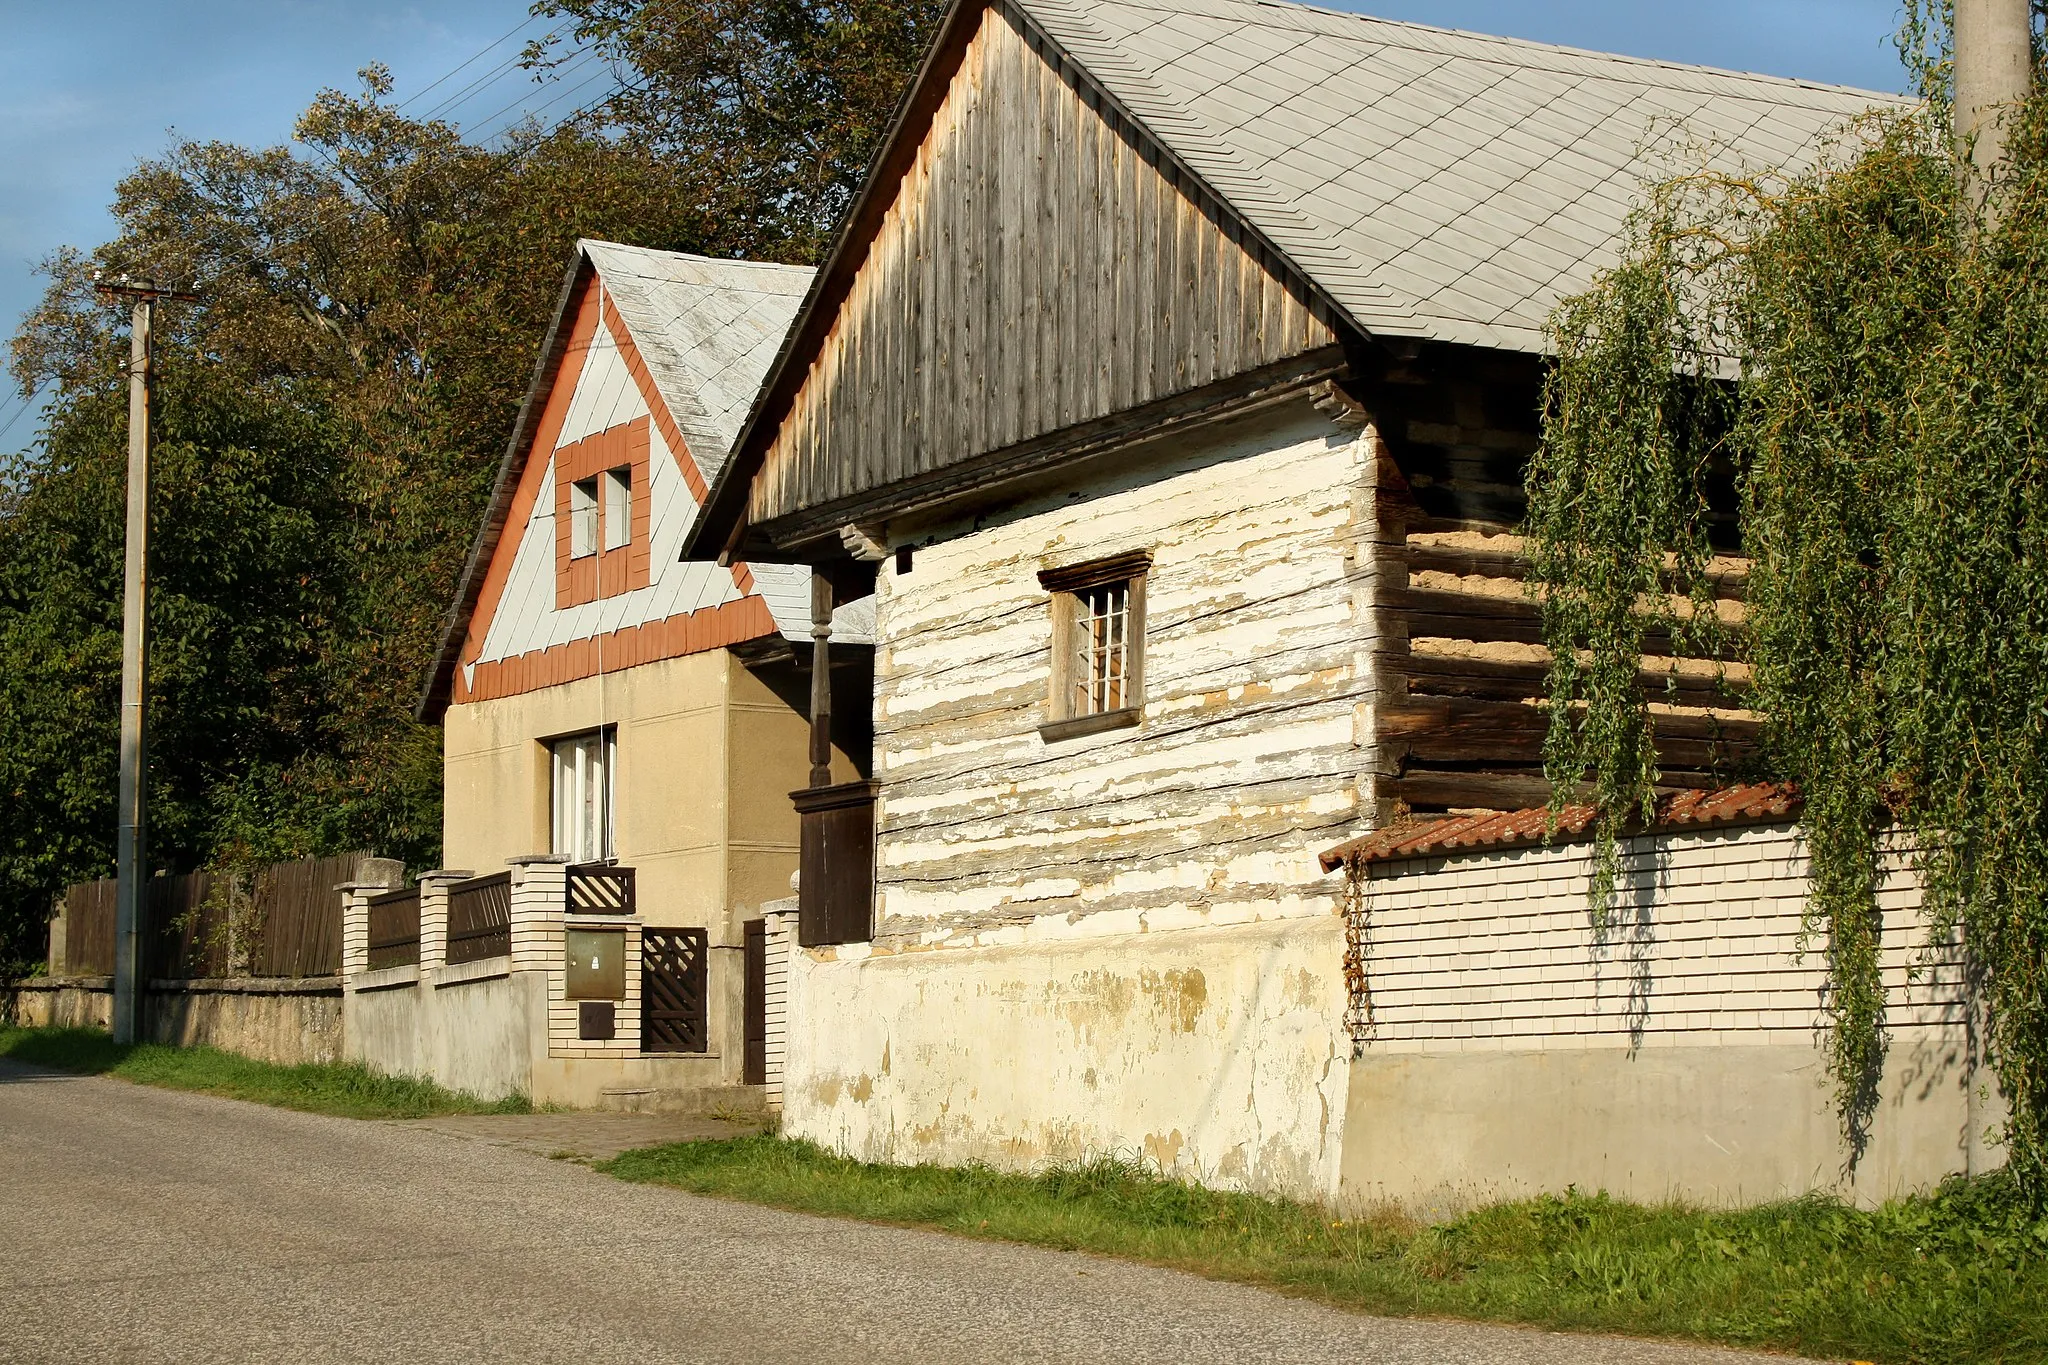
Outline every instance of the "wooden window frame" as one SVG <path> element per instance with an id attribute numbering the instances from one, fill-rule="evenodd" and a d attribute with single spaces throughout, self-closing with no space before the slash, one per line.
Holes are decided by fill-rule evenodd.
<path id="1" fill-rule="evenodd" d="M 616 596 L 651 584 L 651 436 L 649 419 L 644 417 L 603 430 L 554 451 L 557 610 Z M 572 487 L 594 481 L 598 516 L 595 553 L 573 554 Z M 605 524 L 610 477 L 624 476 L 629 529 L 622 544 L 609 545 L 613 530 Z"/>
<path id="2" fill-rule="evenodd" d="M 1052 624 L 1051 662 L 1046 722 L 1038 728 L 1042 739 L 1049 743 L 1141 724 L 1144 703 L 1146 588 L 1152 561 L 1150 551 L 1139 550 L 1038 572 L 1039 583 L 1049 593 Z M 1113 710 L 1076 714 L 1073 704 L 1074 632 L 1084 591 L 1119 584 L 1126 586 L 1124 706 Z"/>

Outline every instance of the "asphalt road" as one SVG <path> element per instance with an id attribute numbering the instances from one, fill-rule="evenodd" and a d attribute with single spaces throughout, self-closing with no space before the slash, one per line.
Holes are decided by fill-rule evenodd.
<path id="1" fill-rule="evenodd" d="M 1579 1365 L 1737 1365 L 1763 1356 L 1468 1325 L 1364 1318 L 1255 1290 L 1095 1258 L 803 1216 L 613 1181 L 577 1164 L 435 1128 L 321 1118 L 105 1080 L 51 1076 L 0 1063 L 0 1361 L 247 1361 L 880 1362 L 1301 1362 L 1305 1365 L 1472 1365 L 1522 1361 Z"/>

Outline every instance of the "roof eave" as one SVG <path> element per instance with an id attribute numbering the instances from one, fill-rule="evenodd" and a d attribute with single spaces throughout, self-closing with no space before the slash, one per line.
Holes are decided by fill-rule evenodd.
<path id="1" fill-rule="evenodd" d="M 824 265 L 818 271 L 788 335 L 681 552 L 681 559 L 719 559 L 737 553 L 745 531 L 745 505 L 767 441 L 788 405 L 850 285 L 876 221 L 892 201 L 901 177 L 886 172 L 915 149 L 902 146 L 909 132 L 921 131 L 944 97 L 946 84 L 981 14 L 1005 0 L 954 0 L 914 80 L 909 84 L 869 166 Z M 1288 268 L 1338 327 L 1365 341 L 1375 334 L 1222 192 L 1192 166 L 1021 4 L 1008 6 L 1045 43 L 1082 74 L 1114 113 L 1140 130 L 1176 170 L 1227 210 L 1250 237 Z"/>
<path id="2" fill-rule="evenodd" d="M 452 700 L 454 676 L 482 588 L 509 516 L 511 503 L 542 412 L 573 327 L 566 325 L 574 298 L 595 267 L 580 241 L 574 246 L 553 316 L 496 475 L 488 509 L 462 573 L 456 597 L 444 621 L 441 644 L 415 711 L 416 720 L 429 724 L 439 724 Z"/>

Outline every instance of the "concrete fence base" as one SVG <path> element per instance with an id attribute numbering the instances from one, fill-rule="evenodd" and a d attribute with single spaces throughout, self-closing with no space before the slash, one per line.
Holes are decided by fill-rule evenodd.
<path id="1" fill-rule="evenodd" d="M 144 1001 L 143 1034 L 148 1041 L 184 1046 L 212 1046 L 270 1062 L 289 1064 L 338 1061 L 342 1056 L 342 993 L 338 977 L 314 978 L 240 978 L 150 982 Z M 110 977 L 44 977 L 12 982 L 0 988 L 0 1005 L 9 1021 L 28 1026 L 108 1027 L 111 1016 L 112 984 Z"/>

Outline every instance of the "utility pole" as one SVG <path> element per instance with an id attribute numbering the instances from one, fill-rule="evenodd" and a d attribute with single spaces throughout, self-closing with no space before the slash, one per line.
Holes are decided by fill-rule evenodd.
<path id="1" fill-rule="evenodd" d="M 127 299 L 132 305 L 129 381 L 129 441 L 126 508 L 116 919 L 112 1032 L 116 1043 L 139 1041 L 141 1017 L 141 932 L 148 881 L 146 862 L 146 625 L 149 507 L 149 422 L 151 391 L 151 334 L 156 303 L 166 299 L 196 302 L 196 296 L 124 276 L 109 280 L 94 279 L 96 290 L 110 299 Z"/>
<path id="2" fill-rule="evenodd" d="M 2031 8 L 2029 0 L 1954 0 L 1953 38 L 1955 79 L 1953 132 L 1960 149 L 1968 151 L 1967 190 L 1972 201 L 1982 207 L 2006 158 L 2008 141 L 2018 107 L 2030 93 L 2032 65 L 2031 38 Z"/>

